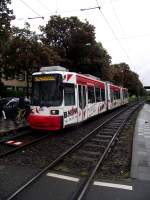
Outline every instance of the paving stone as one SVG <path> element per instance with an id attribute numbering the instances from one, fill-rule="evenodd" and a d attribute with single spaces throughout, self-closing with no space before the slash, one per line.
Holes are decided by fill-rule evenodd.
<path id="1" fill-rule="evenodd" d="M 145 180 L 149 181 L 150 179 L 150 172 L 149 174 L 144 172 L 145 173 L 139 173 L 139 175 L 138 179 L 141 180 Z"/>
<path id="2" fill-rule="evenodd" d="M 137 119 L 136 123 L 134 136 L 133 141 L 132 164 L 131 165 L 131 177 L 142 180 L 150 180 L 150 105 L 146 104 L 145 104 L 143 108 L 140 112 Z M 144 123 L 147 122 L 149 123 Z"/>
<path id="3" fill-rule="evenodd" d="M 5 120 L 1 120 L 0 123 L 0 135 L 5 133 L 6 132 L 10 131 L 11 130 L 17 129 L 21 127 L 23 127 L 27 125 L 27 122 L 23 123 L 16 124 L 13 120 L 9 120 L 7 119 Z"/>

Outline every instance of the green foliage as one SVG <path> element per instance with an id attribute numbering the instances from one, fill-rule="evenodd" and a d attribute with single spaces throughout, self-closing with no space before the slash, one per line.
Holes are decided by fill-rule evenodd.
<path id="1" fill-rule="evenodd" d="M 95 39 L 95 27 L 87 21 L 83 22 L 76 17 L 69 17 L 51 16 L 46 26 L 40 27 L 42 33 L 40 36 L 30 30 L 30 26 L 27 22 L 24 28 L 12 27 L 10 30 L 10 22 L 12 18 L 12 11 L 7 7 L 11 2 L 11 0 L 0 0 L 0 65 L 6 76 L 13 76 L 25 72 L 27 84 L 27 90 L 29 87 L 30 75 L 35 71 L 37 71 L 42 66 L 61 65 L 67 67 L 72 71 L 91 74 L 101 78 L 101 79 L 110 81 L 128 88 L 131 96 L 132 94 L 139 96 L 144 93 L 143 86 L 137 74 L 131 71 L 130 67 L 125 63 L 111 65 L 111 57 L 101 43 L 97 43 Z M 15 95 L 13 91 L 7 91 L 7 96 L 18 96 L 19 94 Z M 4 93 L 3 86 L 0 85 L 0 89 L 1 93 Z M 28 89 L 27 94 L 28 96 Z"/>
<path id="2" fill-rule="evenodd" d="M 82 46 L 88 43 L 92 43 L 96 40 L 95 39 L 94 27 L 91 25 L 86 21 L 86 23 L 81 22 L 77 17 L 72 17 L 68 18 L 66 17 L 62 18 L 59 16 L 53 15 L 55 16 L 51 16 L 46 27 L 41 27 L 41 32 L 42 30 L 45 34 L 46 36 L 44 39 L 43 37 L 41 38 L 44 43 L 49 45 L 53 47 L 56 47 L 65 49 L 66 52 L 67 50 L 67 49 L 75 45 L 80 46 Z"/>
<path id="3" fill-rule="evenodd" d="M 12 30 L 13 33 L 12 38 L 10 42 L 10 47 L 8 53 L 8 57 L 7 62 L 11 68 L 12 67 L 12 65 L 16 72 L 24 71 L 28 73 L 29 75 L 34 71 L 38 70 L 40 66 L 45 66 L 53 64 L 59 62 L 60 58 L 56 52 L 52 49 L 49 48 L 38 41 L 38 37 L 35 33 L 30 30 L 30 26 L 29 24 L 25 24 L 25 28 L 21 29 L 17 27 L 13 27 Z"/>
<path id="4" fill-rule="evenodd" d="M 4 84 L 0 81 L 0 97 L 4 97 L 5 95 L 5 88 Z"/>
<path id="5" fill-rule="evenodd" d="M 5 97 L 19 97 L 26 94 L 23 93 L 25 92 L 20 91 L 10 90 L 6 90 L 5 95 Z"/>
<path id="6" fill-rule="evenodd" d="M 51 16 L 50 19 L 45 27 L 41 27 L 41 31 L 44 33 L 41 35 L 41 39 L 46 46 L 53 47 L 58 53 L 62 59 L 60 65 L 66 66 L 72 71 L 84 73 L 89 73 L 93 75 L 96 75 L 104 79 L 109 79 L 109 65 L 111 61 L 111 58 L 103 47 L 101 43 L 97 43 L 95 39 L 95 26 L 90 25 L 88 21 L 82 22 L 76 17 L 66 17 L 62 18 L 59 16 Z"/>
<path id="7" fill-rule="evenodd" d="M 112 76 L 112 82 L 113 82 L 122 86 L 128 88 L 130 96 L 132 95 L 136 95 L 137 97 L 142 96 L 143 96 L 145 92 L 142 84 L 140 80 L 139 81 L 139 76 L 134 72 L 130 69 L 129 65 L 128 65 L 125 63 L 121 63 L 119 64 L 115 64 L 111 66 Z"/>
<path id="8" fill-rule="evenodd" d="M 129 102 L 133 102 L 138 100 L 137 97 L 138 96 L 133 95 L 129 97 Z"/>
<path id="9" fill-rule="evenodd" d="M 4 41 L 7 42 L 5 41 L 9 38 L 10 30 L 10 23 L 12 16 L 12 9 L 11 11 L 8 7 L 8 4 L 12 3 L 11 2 L 11 0 L 0 0 L 0 40 L 1 44 L 0 42 L 1 46 Z"/>
<path id="10" fill-rule="evenodd" d="M 146 101 L 149 105 L 150 103 L 150 95 L 147 95 L 146 97 Z"/>
<path id="11" fill-rule="evenodd" d="M 5 55 L 4 55 L 8 47 L 10 32 L 11 34 L 10 22 L 13 16 L 12 15 L 13 11 L 8 8 L 8 4 L 12 3 L 11 2 L 11 0 L 0 0 L 0 65 L 2 68 L 5 64 Z"/>
<path id="12" fill-rule="evenodd" d="M 7 65 L 5 65 L 4 72 L 6 76 L 13 75 L 17 74 L 24 73 L 26 74 L 27 86 L 28 89 L 29 87 L 29 78 L 33 72 L 38 70 L 42 66 L 53 65 L 54 63 L 56 64 L 59 62 L 60 58 L 56 52 L 52 49 L 49 48 L 42 44 L 38 42 L 38 37 L 35 33 L 30 30 L 30 26 L 27 22 L 24 27 L 26 28 L 21 29 L 17 27 L 13 27 L 12 30 L 12 36 L 10 41 L 9 42 L 9 47 L 7 51 L 6 61 Z"/>

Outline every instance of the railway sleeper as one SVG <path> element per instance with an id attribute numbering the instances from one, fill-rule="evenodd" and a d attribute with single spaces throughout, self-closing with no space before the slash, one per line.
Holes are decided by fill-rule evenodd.
<path id="1" fill-rule="evenodd" d="M 110 138 L 111 139 L 114 135 L 114 133 L 112 132 L 107 133 L 103 132 L 102 135 L 104 135 L 108 138 Z M 107 136 L 108 136 L 109 137 L 107 137 Z"/>
<path id="2" fill-rule="evenodd" d="M 90 162 L 94 163 L 92 162 L 96 163 L 95 162 L 98 160 L 92 157 L 86 157 L 88 156 L 84 157 L 82 156 L 84 155 L 78 156 L 80 155 L 75 155 L 74 154 L 73 159 L 81 161 Z"/>
<path id="3" fill-rule="evenodd" d="M 96 137 L 103 138 L 112 138 L 112 136 L 110 135 L 105 135 L 97 134 Z"/>
<path id="4" fill-rule="evenodd" d="M 79 153 L 81 153 L 83 156 L 85 154 L 91 156 L 95 156 L 96 157 L 100 155 L 101 153 L 102 152 L 92 151 L 84 150 L 80 150 Z"/>
<path id="5" fill-rule="evenodd" d="M 105 166 L 111 167 L 113 165 L 123 165 L 123 166 L 127 165 L 127 162 L 124 160 L 111 160 L 113 161 L 108 160 L 107 162 L 106 160 Z"/>
<path id="6" fill-rule="evenodd" d="M 118 126 L 119 128 L 121 123 L 116 124 L 118 125 L 115 124 L 109 125 L 106 127 L 112 129 L 113 126 L 113 130 L 115 127 L 117 130 Z"/>
<path id="7" fill-rule="evenodd" d="M 103 144 L 100 145 L 91 143 L 87 143 L 83 146 L 87 147 L 91 147 L 91 148 L 95 147 L 96 148 L 100 148 L 105 149 L 106 147 L 106 145 L 101 145 Z"/>
<path id="8" fill-rule="evenodd" d="M 110 128 L 106 127 L 108 128 L 103 128 L 103 131 L 108 132 L 112 131 L 113 127 L 112 125 Z"/>
<path id="9" fill-rule="evenodd" d="M 101 143 L 101 142 L 105 143 L 109 143 L 111 141 L 107 139 L 106 140 L 102 139 L 104 140 L 100 139 L 94 138 L 90 140 L 93 142 L 96 142 Z"/>

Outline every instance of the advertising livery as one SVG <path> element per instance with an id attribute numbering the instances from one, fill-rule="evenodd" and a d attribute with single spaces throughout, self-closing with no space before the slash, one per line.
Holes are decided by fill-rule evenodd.
<path id="1" fill-rule="evenodd" d="M 32 78 L 33 81 L 32 86 L 32 95 L 31 112 L 28 118 L 29 125 L 34 129 L 53 130 L 58 130 L 66 127 L 67 126 L 82 122 L 83 121 L 94 116 L 107 111 L 128 103 L 128 89 L 106 82 L 102 81 L 98 78 L 87 74 L 85 75 L 67 71 L 65 68 L 58 66 L 53 66 L 51 67 L 42 67 L 40 71 L 33 73 Z"/>

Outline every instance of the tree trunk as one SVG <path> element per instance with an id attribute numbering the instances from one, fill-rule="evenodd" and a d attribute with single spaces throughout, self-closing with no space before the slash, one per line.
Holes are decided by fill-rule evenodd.
<path id="1" fill-rule="evenodd" d="M 29 74 L 30 76 L 28 69 L 26 72 L 26 87 L 27 85 L 26 92 L 27 98 L 29 98 L 29 86 L 30 88 L 29 79 Z"/>

